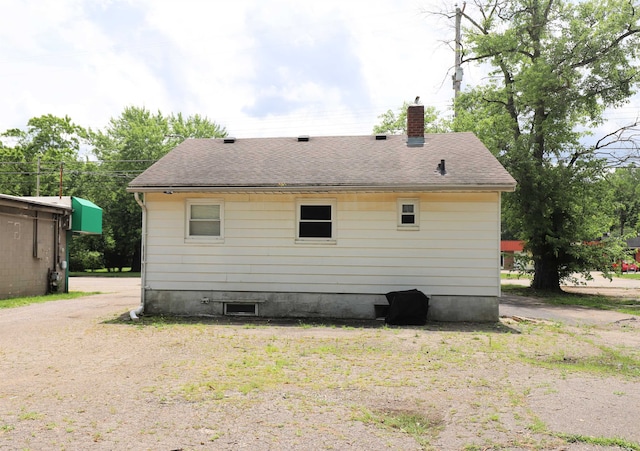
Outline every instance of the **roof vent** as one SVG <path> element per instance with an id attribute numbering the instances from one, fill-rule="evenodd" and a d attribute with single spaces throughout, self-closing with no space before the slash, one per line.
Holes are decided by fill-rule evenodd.
<path id="1" fill-rule="evenodd" d="M 227 144 L 231 143 L 235 143 L 236 139 L 235 137 L 226 137 L 223 139 L 223 143 Z"/>
<path id="2" fill-rule="evenodd" d="M 375 136 L 375 140 L 386 140 L 387 138 L 386 134 L 376 134 Z"/>
<path id="3" fill-rule="evenodd" d="M 298 142 L 308 142 L 310 139 L 309 135 L 301 135 L 297 137 Z"/>
<path id="4" fill-rule="evenodd" d="M 441 176 L 442 174 L 443 176 L 447 174 L 445 167 L 445 160 L 443 159 L 441 159 L 440 163 L 437 165 L 436 172 L 439 172 Z"/>

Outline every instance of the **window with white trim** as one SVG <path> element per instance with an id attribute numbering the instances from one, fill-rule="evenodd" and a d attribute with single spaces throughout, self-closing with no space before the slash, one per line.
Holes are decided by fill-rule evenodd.
<path id="1" fill-rule="evenodd" d="M 419 199 L 397 199 L 397 205 L 398 229 L 415 230 L 419 230 Z"/>
<path id="2" fill-rule="evenodd" d="M 300 241 L 309 241 L 330 242 L 335 241 L 335 218 L 336 204 L 335 200 L 317 199 L 301 199 L 297 201 L 297 229 L 296 238 Z"/>
<path id="3" fill-rule="evenodd" d="M 199 199 L 195 200 L 187 200 L 186 205 L 186 238 L 189 240 L 219 240 L 223 239 L 223 203 L 221 200 Z"/>

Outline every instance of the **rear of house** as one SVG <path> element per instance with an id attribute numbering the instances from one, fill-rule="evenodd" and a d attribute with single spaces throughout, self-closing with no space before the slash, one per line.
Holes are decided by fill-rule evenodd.
<path id="1" fill-rule="evenodd" d="M 135 192 L 143 211 L 143 311 L 152 314 L 212 315 L 231 314 L 287 317 L 376 318 L 387 304 L 385 292 L 416 288 L 430 296 L 430 320 L 496 321 L 500 291 L 500 192 L 513 190 L 515 181 L 479 141 L 470 133 L 412 136 L 381 136 L 187 140 L 129 184 L 129 190 Z"/>

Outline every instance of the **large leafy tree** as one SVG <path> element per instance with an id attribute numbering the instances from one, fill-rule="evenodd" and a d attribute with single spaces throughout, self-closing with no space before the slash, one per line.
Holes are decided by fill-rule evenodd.
<path id="1" fill-rule="evenodd" d="M 196 115 L 185 118 L 180 114 L 165 116 L 161 112 L 153 113 L 145 108 L 127 107 L 118 118 L 112 118 L 105 130 L 91 131 L 91 138 L 96 156 L 100 162 L 96 176 L 95 197 L 104 211 L 103 237 L 101 250 L 105 257 L 105 263 L 108 268 L 120 268 L 130 265 L 134 271 L 140 269 L 141 211 L 131 194 L 126 192 L 126 187 L 129 182 L 183 140 L 189 138 L 206 138 L 223 137 L 227 134 L 224 128 L 204 117 Z"/>
<path id="2" fill-rule="evenodd" d="M 69 117 L 57 117 L 50 114 L 29 119 L 26 129 L 10 129 L 0 135 L 0 139 L 8 143 L 4 145 L 0 144 L 0 192 L 20 196 L 46 196 L 65 195 L 74 195 L 80 188 L 71 170 L 76 166 L 81 148 L 87 141 L 87 132 L 84 128 L 73 123 Z"/>
<path id="3" fill-rule="evenodd" d="M 589 131 L 602 124 L 604 109 L 622 105 L 633 93 L 638 80 L 637 52 L 640 44 L 637 6 L 630 0 L 590 0 L 575 2 L 556 0 L 477 0 L 462 13 L 465 26 L 463 63 L 480 63 L 490 71 L 487 83 L 462 94 L 456 102 L 456 129 L 474 130 L 496 154 L 518 182 L 517 192 L 505 197 L 506 220 L 510 229 L 518 231 L 532 255 L 535 271 L 532 288 L 559 290 L 561 280 L 578 271 L 586 272 L 595 266 L 607 270 L 606 252 L 596 246 L 586 245 L 609 231 L 611 220 L 598 204 L 600 185 L 595 182 L 603 176 L 606 166 L 638 154 L 636 146 L 629 146 L 624 156 L 612 151 L 616 139 L 624 135 L 624 128 L 598 141 L 588 139 Z"/>

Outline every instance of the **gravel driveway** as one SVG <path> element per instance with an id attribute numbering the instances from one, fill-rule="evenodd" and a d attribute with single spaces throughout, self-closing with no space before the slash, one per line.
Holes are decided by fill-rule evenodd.
<path id="1" fill-rule="evenodd" d="M 384 328 L 378 323 L 357 323 L 355 327 L 311 326 L 294 322 L 273 324 L 260 322 L 131 325 L 117 320 L 139 304 L 140 284 L 138 279 L 72 278 L 71 290 L 103 292 L 95 296 L 0 310 L 0 449 L 19 450 L 280 450 L 346 449 L 351 450 L 479 450 L 483 449 L 618 450 L 619 446 L 568 442 L 557 434 L 612 438 L 640 443 L 640 378 L 587 373 L 525 362 L 548 359 L 561 352 L 567 363 L 607 350 L 640 358 L 640 328 L 626 315 L 615 317 L 580 309 L 549 309 L 525 299 L 505 299 L 500 313 L 517 319 L 503 318 L 501 325 L 433 324 L 423 328 Z M 240 362 L 259 377 L 265 369 L 251 359 L 284 355 L 281 372 L 266 372 L 280 382 L 260 381 L 254 389 L 237 388 L 215 389 L 222 370 L 225 379 L 245 377 Z M 418 413 L 437 425 L 437 432 L 422 443 L 406 431 L 374 420 L 381 412 L 391 416 L 399 412 Z M 525 318 L 565 319 L 567 325 L 558 328 L 521 320 Z"/>
<path id="2" fill-rule="evenodd" d="M 537 299 L 518 296 L 503 295 L 500 304 L 500 317 L 516 317 L 551 320 L 573 325 L 605 325 L 617 322 L 632 321 L 636 320 L 633 316 L 616 312 L 597 310 L 580 307 L 554 306 L 545 304 Z M 636 299 L 640 298 L 640 280 L 632 279 L 614 278 L 610 280 L 602 276 L 601 272 L 593 272 L 591 281 L 583 278 L 578 278 L 579 284 L 563 286 L 563 290 L 576 293 L 587 293 Z M 516 285 L 529 286 L 531 280 L 525 279 L 503 279 L 502 283 Z"/>

